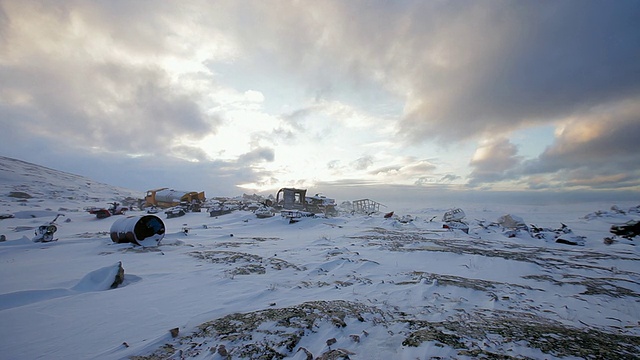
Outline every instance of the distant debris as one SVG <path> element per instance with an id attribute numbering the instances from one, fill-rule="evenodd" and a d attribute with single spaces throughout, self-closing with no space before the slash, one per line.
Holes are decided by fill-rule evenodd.
<path id="1" fill-rule="evenodd" d="M 285 210 L 297 210 L 301 212 L 308 212 L 314 214 L 323 214 L 326 216 L 333 216 L 337 214 L 335 199 L 329 198 L 320 194 L 316 194 L 312 196 L 307 196 L 307 189 L 287 188 L 282 188 L 277 192 L 275 202 L 272 206 L 280 211 Z"/>
<path id="2" fill-rule="evenodd" d="M 354 200 L 352 203 L 353 212 L 358 213 L 369 214 L 376 213 L 380 211 L 380 207 L 386 207 L 385 205 L 370 199 L 362 199 L 358 200 Z"/>
<path id="3" fill-rule="evenodd" d="M 611 225 L 610 232 L 618 236 L 625 237 L 623 238 L 631 239 L 639 235 L 640 235 L 640 221 L 631 220 L 623 224 Z"/>
<path id="4" fill-rule="evenodd" d="M 599 210 L 588 214 L 583 217 L 584 219 L 591 220 L 598 218 L 607 217 L 618 217 L 626 215 L 635 214 L 640 214 L 640 205 L 630 208 L 626 210 L 621 209 L 616 205 L 612 205 L 609 211 L 605 211 Z"/>
<path id="5" fill-rule="evenodd" d="M 443 220 L 444 222 L 455 221 L 462 221 L 466 216 L 465 212 L 462 209 L 458 208 L 454 208 L 445 212 L 443 216 Z"/>
<path id="6" fill-rule="evenodd" d="M 303 218 L 308 217 L 314 217 L 315 215 L 314 213 L 306 211 L 294 210 L 288 210 L 284 209 L 280 211 L 281 217 L 288 219 L 289 219 L 289 223 L 292 224 L 297 222 Z"/>
<path id="7" fill-rule="evenodd" d="M 524 221 L 521 217 L 514 215 L 510 214 L 506 214 L 498 218 L 497 223 L 501 226 L 508 229 L 515 230 L 524 230 L 528 231 L 528 228 Z"/>
<path id="8" fill-rule="evenodd" d="M 255 214 L 257 218 L 267 218 L 272 217 L 274 216 L 274 212 L 272 208 L 265 205 L 263 205 L 254 211 Z"/>
<path id="9" fill-rule="evenodd" d="M 167 217 L 167 219 L 179 217 L 186 215 L 186 213 L 185 209 L 179 206 L 175 206 L 164 211 Z"/>
<path id="10" fill-rule="evenodd" d="M 512 238 L 517 236 L 520 232 L 524 232 L 529 233 L 529 229 L 526 224 L 524 220 L 520 217 L 516 215 L 510 214 L 506 214 L 498 218 L 497 225 L 503 228 L 503 235 Z"/>
<path id="11" fill-rule="evenodd" d="M 239 209 L 240 205 L 233 202 L 229 201 L 228 205 L 225 200 L 221 200 L 214 203 L 208 206 L 208 211 L 211 217 L 215 217 L 227 214 Z"/>
<path id="12" fill-rule="evenodd" d="M 539 227 L 533 224 L 530 224 L 529 232 L 532 237 L 539 239 L 552 240 L 557 243 L 569 245 L 576 245 L 583 246 L 585 243 L 585 237 L 583 236 L 575 235 L 569 227 L 563 223 L 561 223 L 561 227 L 555 229 Z"/>
<path id="13" fill-rule="evenodd" d="M 468 234 L 469 230 L 469 224 L 464 220 L 466 216 L 465 212 L 460 208 L 452 208 L 444 213 L 442 220 L 446 224 L 443 224 L 443 228 L 455 230 L 460 230 Z"/>
<path id="14" fill-rule="evenodd" d="M 89 213 L 96 215 L 96 218 L 101 219 L 109 217 L 113 215 L 124 215 L 129 209 L 128 207 L 122 206 L 118 202 L 113 202 L 108 205 L 112 205 L 108 209 L 106 208 L 95 207 L 85 208 Z"/>
<path id="15" fill-rule="evenodd" d="M 160 188 L 156 189 L 148 190 L 145 196 L 143 207 L 155 206 L 161 208 L 169 208 L 177 206 L 182 206 L 187 211 L 199 212 L 201 206 L 206 200 L 204 192 L 176 190 L 167 188 Z"/>

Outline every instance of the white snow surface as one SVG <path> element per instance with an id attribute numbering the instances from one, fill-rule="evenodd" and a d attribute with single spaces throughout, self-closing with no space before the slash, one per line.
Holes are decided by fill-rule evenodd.
<path id="1" fill-rule="evenodd" d="M 603 358 L 636 357 L 640 350 L 640 256 L 637 245 L 639 239 L 616 238 L 613 244 L 604 244 L 611 225 L 640 219 L 636 203 L 589 203 L 551 206 L 451 204 L 443 207 L 417 203 L 414 208 L 394 209 L 396 217 L 386 220 L 382 214 L 367 215 L 344 213 L 332 218 L 305 218 L 293 225 L 278 215 L 260 220 L 250 211 L 238 211 L 214 218 L 204 211 L 169 220 L 161 213 L 167 232 L 159 247 L 148 248 L 111 242 L 108 231 L 119 215 L 100 220 L 82 209 L 140 194 L 72 175 L 0 157 L 0 214 L 15 214 L 14 218 L 0 219 L 0 232 L 7 240 L 0 243 L 0 339 L 3 359 L 124 359 L 156 353 L 157 358 L 218 359 L 253 358 L 248 348 L 269 348 L 275 358 L 307 359 L 306 352 L 328 359 L 341 352 L 353 359 L 454 359 L 496 354 L 521 358 L 578 358 L 596 356 L 593 352 L 582 353 L 561 342 L 546 348 L 533 338 L 524 338 L 497 327 L 537 326 L 552 339 L 573 339 L 560 329 L 607 338 L 624 348 L 601 349 Z M 363 306 L 360 310 L 340 315 L 338 307 L 306 328 L 300 325 L 296 339 L 287 346 L 277 341 L 296 327 L 265 315 L 253 328 L 242 328 L 237 317 L 228 323 L 239 327 L 231 332 L 219 329 L 203 332 L 204 325 L 237 314 L 262 314 L 279 309 L 302 309 L 307 303 L 316 306 Z M 486 226 L 508 213 L 541 227 L 559 228 L 561 222 L 584 239 L 584 246 L 559 245 L 551 238 L 539 239 L 521 231 L 508 238 L 498 226 Z M 440 220 L 446 210 L 461 207 L 470 226 L 469 234 L 443 229 Z M 66 216 L 58 218 L 57 242 L 32 243 L 35 228 L 52 220 L 58 212 Z M 125 271 L 124 283 L 112 290 L 110 286 L 120 261 Z M 25 199 L 8 196 L 17 190 L 34 197 Z M 228 352 L 227 358 L 216 351 L 222 344 Z M 399 222 L 402 215 L 411 215 L 414 221 Z M 158 356 L 160 349 L 173 349 L 169 354 Z M 169 331 L 176 327 L 180 334 L 174 338 Z M 306 313 L 323 313 L 314 307 Z M 127 215 L 144 214 L 134 210 Z"/>

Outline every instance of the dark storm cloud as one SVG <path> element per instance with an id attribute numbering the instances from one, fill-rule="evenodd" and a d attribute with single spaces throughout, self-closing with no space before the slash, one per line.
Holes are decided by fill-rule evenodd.
<path id="1" fill-rule="evenodd" d="M 545 123 L 600 104 L 640 95 L 640 3 L 632 2 L 567 1 L 559 2 L 426 2 L 404 1 L 367 3 L 357 2 L 324 1 L 309 7 L 302 3 L 279 2 L 258 4 L 249 9 L 231 5 L 224 9 L 243 16 L 230 17 L 231 29 L 246 48 L 272 69 L 296 78 L 312 93 L 321 93 L 326 97 L 344 87 L 364 94 L 374 83 L 405 99 L 406 113 L 398 127 L 400 135 L 413 142 L 432 140 L 459 140 L 498 133 L 503 134 L 533 123 Z M 236 23 L 240 18 L 245 26 Z"/>
<path id="2" fill-rule="evenodd" d="M 451 45 L 443 45 L 442 54 L 449 54 L 442 68 L 425 63 L 415 69 L 415 79 L 412 83 L 414 107 L 401 124 L 401 131 L 415 141 L 436 137 L 445 138 L 464 138 L 490 133 L 503 133 L 533 121 L 543 122 L 600 104 L 640 94 L 640 48 L 640 27 L 636 19 L 640 16 L 640 2 L 620 2 L 616 3 L 564 1 L 552 2 L 477 3 L 462 10 L 457 16 L 466 24 L 454 21 L 449 25 L 443 24 L 441 33 L 442 40 L 451 39 Z"/>

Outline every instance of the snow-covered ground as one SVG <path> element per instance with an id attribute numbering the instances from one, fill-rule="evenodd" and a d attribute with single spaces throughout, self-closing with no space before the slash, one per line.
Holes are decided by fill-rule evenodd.
<path id="1" fill-rule="evenodd" d="M 333 218 L 306 218 L 292 224 L 279 216 L 260 220 L 250 211 L 238 211 L 215 218 L 203 211 L 168 220 L 159 212 L 168 232 L 157 248 L 113 243 L 108 234 L 112 223 L 122 216 L 99 219 L 82 209 L 141 195 L 61 172 L 0 157 L 0 214 L 14 217 L 0 220 L 0 233 L 7 238 L 0 246 L 0 341 L 3 359 L 120 359 L 125 358 L 260 359 L 407 359 L 499 357 L 526 358 L 635 358 L 640 351 L 640 255 L 636 239 L 616 238 L 612 244 L 603 243 L 611 225 L 640 219 L 638 203 L 525 206 L 452 204 L 465 210 L 470 232 L 443 229 L 442 216 L 449 207 L 418 204 L 413 208 L 395 209 L 396 217 L 345 213 Z M 563 223 L 573 232 L 561 236 L 584 241 L 584 247 L 555 243 L 556 233 L 546 232 L 547 238 L 535 238 L 523 230 L 508 238 L 501 227 L 488 225 L 507 213 L 521 217 L 528 224 L 555 229 Z M 57 241 L 42 244 L 31 241 L 38 226 L 52 220 L 59 212 Z M 124 282 L 112 290 L 111 286 L 120 262 L 125 271 Z M 413 221 L 398 221 L 408 214 Z"/>

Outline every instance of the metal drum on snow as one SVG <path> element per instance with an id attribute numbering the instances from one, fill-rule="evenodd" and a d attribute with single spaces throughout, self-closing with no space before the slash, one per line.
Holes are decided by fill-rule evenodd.
<path id="1" fill-rule="evenodd" d="M 158 217 L 154 215 L 138 215 L 117 219 L 112 225 L 110 231 L 110 236 L 113 242 L 118 243 L 132 243 L 143 246 L 157 246 L 159 242 L 163 239 L 165 232 L 165 226 L 162 220 Z"/>

